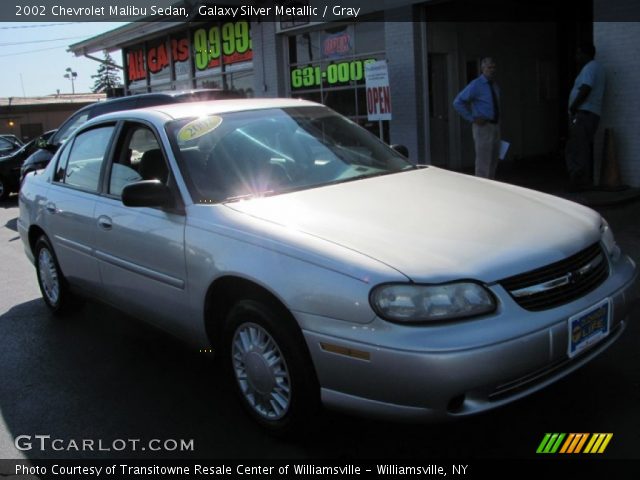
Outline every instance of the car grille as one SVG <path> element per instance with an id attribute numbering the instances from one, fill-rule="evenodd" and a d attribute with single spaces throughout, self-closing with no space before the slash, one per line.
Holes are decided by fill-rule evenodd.
<path id="1" fill-rule="evenodd" d="M 504 279 L 499 282 L 519 305 L 527 310 L 538 311 L 555 307 L 567 303 L 583 296 L 597 287 L 607 278 L 609 272 L 607 259 L 599 243 L 595 244 L 566 259 L 528 272 Z"/>

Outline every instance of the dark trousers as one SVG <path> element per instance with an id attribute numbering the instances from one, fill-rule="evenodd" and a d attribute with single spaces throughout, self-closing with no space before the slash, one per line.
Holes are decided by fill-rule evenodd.
<path id="1" fill-rule="evenodd" d="M 571 187 L 583 187 L 593 184 L 593 146 L 595 134 L 599 124 L 600 116 L 589 111 L 579 110 L 570 125 L 568 141 L 566 147 L 566 164 L 570 181 Z"/>

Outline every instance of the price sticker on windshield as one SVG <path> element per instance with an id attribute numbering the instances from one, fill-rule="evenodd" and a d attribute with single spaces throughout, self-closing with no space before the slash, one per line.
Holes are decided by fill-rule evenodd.
<path id="1" fill-rule="evenodd" d="M 216 129 L 222 122 L 222 118 L 218 116 L 211 116 L 204 118 L 200 118 L 192 121 L 183 126 L 179 131 L 177 136 L 179 141 L 186 142 L 200 137 Z"/>

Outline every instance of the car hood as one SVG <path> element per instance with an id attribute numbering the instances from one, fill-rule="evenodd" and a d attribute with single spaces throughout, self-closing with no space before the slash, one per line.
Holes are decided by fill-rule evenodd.
<path id="1" fill-rule="evenodd" d="M 228 203 L 227 207 L 241 213 L 311 235 L 371 257 L 401 272 L 414 281 L 439 283 L 459 279 L 475 279 L 489 283 L 560 260 L 598 241 L 600 216 L 592 210 L 556 197 L 510 185 L 429 167 L 424 169 L 388 175 L 274 196 Z"/>

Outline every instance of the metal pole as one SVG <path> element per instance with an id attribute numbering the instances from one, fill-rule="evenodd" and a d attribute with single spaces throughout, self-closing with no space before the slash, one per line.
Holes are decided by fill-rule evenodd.
<path id="1" fill-rule="evenodd" d="M 73 71 L 70 67 L 67 67 L 64 71 L 69 72 L 64 75 L 65 78 L 71 79 L 70 80 L 72 84 L 72 94 L 75 94 L 74 81 L 75 77 L 77 77 L 77 72 Z"/>

